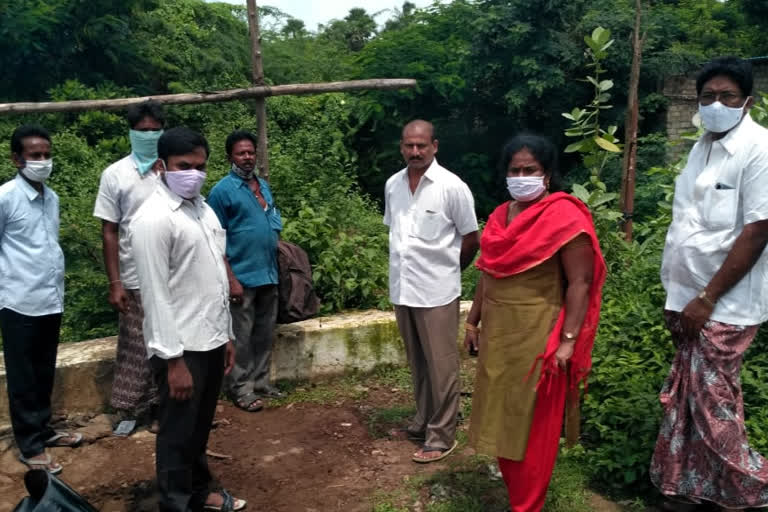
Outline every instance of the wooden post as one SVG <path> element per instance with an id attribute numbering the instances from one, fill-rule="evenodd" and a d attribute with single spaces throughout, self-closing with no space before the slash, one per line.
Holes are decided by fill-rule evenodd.
<path id="1" fill-rule="evenodd" d="M 261 43 L 258 8 L 256 0 L 247 0 L 247 5 L 249 29 L 251 44 L 252 76 L 252 82 L 255 87 L 264 86 L 264 80 L 263 63 L 261 51 Z M 269 166 L 266 109 L 266 102 L 264 98 L 256 98 L 256 109 L 258 132 L 257 165 L 261 177 L 268 180 L 269 178 Z"/>
<path id="2" fill-rule="evenodd" d="M 622 174 L 622 184 L 620 200 L 620 206 L 624 215 L 623 226 L 626 240 L 631 242 L 633 234 L 633 224 L 632 217 L 634 209 L 634 200 L 637 156 L 638 114 L 638 93 L 640 69 L 642 50 L 646 35 L 640 37 L 642 4 L 641 0 L 636 0 L 636 11 L 635 24 L 632 38 L 633 56 L 629 83 L 627 116 L 625 122 L 625 143 Z"/>

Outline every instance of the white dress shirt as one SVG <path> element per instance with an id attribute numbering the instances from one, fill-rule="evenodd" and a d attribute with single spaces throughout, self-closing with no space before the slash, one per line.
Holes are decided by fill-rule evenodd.
<path id="1" fill-rule="evenodd" d="M 139 288 L 135 262 L 133 261 L 128 230 L 131 222 L 142 204 L 153 192 L 158 180 L 158 175 L 151 170 L 142 176 L 133 157 L 129 155 L 109 166 L 102 173 L 93 215 L 103 220 L 114 223 L 119 225 L 119 256 L 120 278 L 125 289 L 134 290 Z"/>
<path id="2" fill-rule="evenodd" d="M 704 289 L 722 265 L 745 225 L 768 218 L 768 132 L 747 116 L 721 140 L 713 141 L 709 133 L 705 134 L 691 150 L 686 166 L 676 181 L 672 223 L 667 234 L 662 265 L 662 281 L 667 292 L 666 309 L 679 312 Z M 749 272 L 718 300 L 711 318 L 716 321 L 736 325 L 756 325 L 768 319 L 768 258 L 765 251 Z"/>
<path id="3" fill-rule="evenodd" d="M 23 315 L 38 316 L 62 313 L 64 300 L 64 256 L 58 242 L 59 226 L 59 200 L 55 192 L 43 184 L 43 194 L 41 194 L 23 178 L 18 173 L 14 179 L 0 186 L 0 309 L 7 308 Z"/>
<path id="4" fill-rule="evenodd" d="M 164 359 L 179 357 L 185 351 L 210 351 L 234 339 L 229 308 L 229 284 L 224 260 L 226 235 L 213 211 L 201 197 L 193 201 L 183 199 L 160 182 L 153 193 L 143 204 L 131 224 L 130 237 L 139 280 L 139 287 L 144 311 L 143 332 L 149 358 L 155 355 Z"/>
<path id="5" fill-rule="evenodd" d="M 434 160 L 420 181 L 414 193 L 409 190 L 407 167 L 389 178 L 385 187 L 385 207 L 384 224 L 390 227 L 389 238 L 390 257 L 389 272 L 390 299 L 393 304 L 414 307 L 434 307 L 448 304 L 460 295 L 461 283 L 460 254 L 463 236 L 478 230 L 472 194 L 466 184 L 457 176 L 441 166 Z"/>

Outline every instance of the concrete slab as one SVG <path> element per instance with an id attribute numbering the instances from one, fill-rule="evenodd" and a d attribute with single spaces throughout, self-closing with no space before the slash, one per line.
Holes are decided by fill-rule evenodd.
<path id="1" fill-rule="evenodd" d="M 292 324 L 280 325 L 276 330 L 271 373 L 273 378 L 294 380 L 336 375 L 355 370 L 368 371 L 381 364 L 405 364 L 405 355 L 393 311 L 360 311 L 318 318 Z M 78 414 L 97 414 L 103 411 L 109 402 L 116 349 L 116 336 L 100 339 L 60 345 L 57 360 L 57 370 L 52 400 L 55 413 Z M 0 432 L 7 430 L 9 420 L 5 365 L 0 353 L 0 426 Z M 472 302 L 461 302 L 461 327 Z M 463 341 L 463 328 L 460 328 L 459 339 Z"/>

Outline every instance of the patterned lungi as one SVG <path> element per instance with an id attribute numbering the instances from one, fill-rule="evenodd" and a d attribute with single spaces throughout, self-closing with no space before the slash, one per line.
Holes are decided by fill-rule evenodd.
<path id="1" fill-rule="evenodd" d="M 125 290 L 128 297 L 128 312 L 119 314 L 119 326 L 117 350 L 111 399 L 110 403 L 112 407 L 134 413 L 138 415 L 144 413 L 150 406 L 158 403 L 157 390 L 150 367 L 142 331 L 142 326 L 144 315 L 139 290 Z"/>
<path id="2" fill-rule="evenodd" d="M 756 334 L 759 326 L 741 326 L 709 321 L 697 338 L 688 338 L 683 333 L 680 321 L 680 313 L 665 311 L 666 323 L 678 347 L 670 373 L 663 386 L 660 396 L 665 412 L 650 468 L 651 479 L 664 495 L 695 503 L 705 500 L 727 508 L 768 507 L 768 460 L 749 447 L 744 421 L 744 411 L 740 379 L 740 372 L 743 355 Z"/>

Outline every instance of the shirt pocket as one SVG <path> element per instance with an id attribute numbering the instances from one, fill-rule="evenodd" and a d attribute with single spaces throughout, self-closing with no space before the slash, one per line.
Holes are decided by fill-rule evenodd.
<path id="1" fill-rule="evenodd" d="M 425 210 L 416 213 L 414 217 L 412 236 L 428 241 L 434 240 L 439 237 L 450 223 L 449 219 L 441 212 L 429 210 Z"/>
<path id="2" fill-rule="evenodd" d="M 723 185 L 718 183 L 718 185 L 710 188 L 705 195 L 704 200 L 697 205 L 704 224 L 711 229 L 731 229 L 735 227 L 738 207 L 738 192 L 736 188 Z"/>

